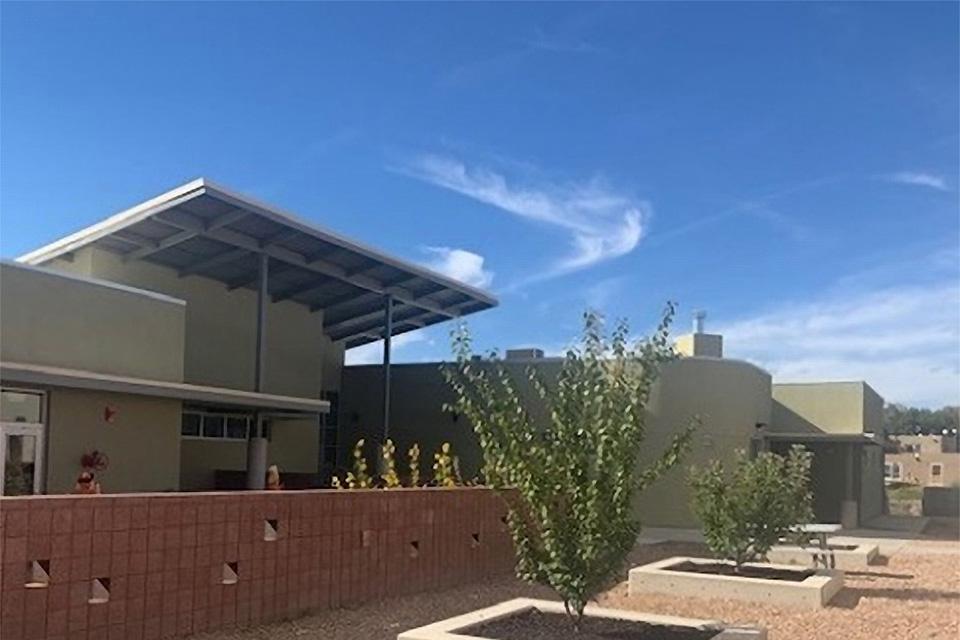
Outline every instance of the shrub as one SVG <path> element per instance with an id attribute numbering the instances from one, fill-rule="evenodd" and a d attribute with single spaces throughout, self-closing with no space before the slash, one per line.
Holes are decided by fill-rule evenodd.
<path id="1" fill-rule="evenodd" d="M 748 459 L 741 451 L 732 472 L 727 474 L 721 461 L 716 461 L 701 471 L 694 471 L 689 482 L 693 490 L 693 510 L 701 522 L 707 544 L 714 554 L 734 562 L 738 570 L 743 563 L 758 559 L 765 559 L 767 552 L 783 537 L 790 537 L 792 526 L 810 522 L 812 515 L 811 497 L 809 486 L 811 454 L 799 446 L 794 446 L 787 457 L 768 452 L 760 453 L 755 459 Z"/>
<path id="2" fill-rule="evenodd" d="M 691 427 L 685 428 L 654 463 L 641 471 L 638 458 L 642 447 L 648 397 L 661 365 L 675 357 L 668 341 L 668 329 L 675 308 L 669 304 L 653 337 L 633 345 L 628 342 L 629 328 L 623 321 L 607 339 L 600 316 L 591 312 L 585 313 L 583 334 L 579 345 L 567 351 L 557 380 L 547 384 L 532 367 L 526 371 L 539 403 L 543 404 L 548 417 L 536 424 L 514 381 L 495 354 L 480 362 L 473 359 L 469 331 L 462 325 L 452 333 L 456 364 L 444 367 L 444 373 L 455 392 L 456 402 L 447 408 L 469 418 L 483 450 L 483 474 L 487 484 L 495 488 L 514 487 L 508 519 L 518 558 L 517 574 L 525 580 L 550 586 L 560 597 L 578 630 L 586 602 L 600 592 L 622 567 L 628 552 L 633 548 L 640 526 L 633 512 L 632 499 L 638 487 L 643 488 L 676 463 L 690 442 Z"/>

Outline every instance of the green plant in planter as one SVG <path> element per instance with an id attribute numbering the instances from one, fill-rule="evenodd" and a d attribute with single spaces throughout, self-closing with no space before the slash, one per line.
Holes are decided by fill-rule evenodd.
<path id="1" fill-rule="evenodd" d="M 693 510 L 701 522 L 706 542 L 713 553 L 719 557 L 733 561 L 738 572 L 743 563 L 765 558 L 770 549 L 782 538 L 792 536 L 791 527 L 812 521 L 811 494 L 809 490 L 811 454 L 799 446 L 794 446 L 786 457 L 764 451 L 751 460 L 741 452 L 731 472 L 727 473 L 722 463 L 717 460 L 702 470 L 694 470 L 689 480 L 693 491 Z"/>
<path id="2" fill-rule="evenodd" d="M 395 454 L 396 448 L 392 440 L 388 438 L 384 444 L 380 446 L 381 455 L 383 462 L 383 473 L 380 475 L 386 489 L 401 487 L 401 483 L 398 475 L 396 471 Z"/>
<path id="3" fill-rule="evenodd" d="M 373 479 L 367 471 L 368 467 L 363 451 L 365 440 L 361 438 L 356 444 L 352 452 L 353 462 L 353 469 L 346 476 L 346 484 L 349 489 L 356 489 L 369 488 L 373 487 Z M 332 480 L 332 484 L 336 489 L 344 488 L 338 477 L 334 476 Z"/>
<path id="4" fill-rule="evenodd" d="M 420 483 L 420 446 L 415 442 L 408 451 L 410 479 L 409 487 L 418 487 Z"/>
<path id="5" fill-rule="evenodd" d="M 451 446 L 448 442 L 444 442 L 441 446 L 440 451 L 434 454 L 435 462 L 433 466 L 434 474 L 434 479 L 437 485 L 443 487 L 454 487 L 458 485 L 457 476 L 455 469 L 455 460 L 451 455 Z"/>
<path id="6" fill-rule="evenodd" d="M 536 398 L 523 400 L 511 375 L 494 353 L 482 360 L 473 360 L 470 334 L 462 324 L 452 335 L 456 363 L 444 366 L 444 372 L 455 393 L 456 402 L 447 407 L 470 419 L 483 451 L 483 474 L 487 484 L 495 488 L 510 488 L 508 522 L 516 548 L 520 578 L 549 586 L 560 596 L 578 631 L 586 604 L 610 583 L 622 568 L 641 528 L 633 507 L 633 495 L 676 464 L 690 444 L 693 424 L 682 430 L 662 454 L 645 467 L 640 464 L 648 398 L 661 366 L 675 357 L 667 336 L 675 307 L 668 306 L 657 329 L 650 338 L 631 345 L 627 323 L 621 321 L 608 339 L 600 315 L 587 311 L 579 345 L 568 350 L 556 380 L 544 381 L 532 366 L 526 371 Z M 545 410 L 546 419 L 534 419 L 533 404 Z"/>

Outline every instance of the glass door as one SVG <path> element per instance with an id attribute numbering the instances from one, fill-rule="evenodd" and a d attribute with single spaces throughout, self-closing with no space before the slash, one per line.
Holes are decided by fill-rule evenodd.
<path id="1" fill-rule="evenodd" d="M 0 487 L 0 495 L 10 496 L 35 494 L 41 491 L 41 460 L 43 449 L 43 434 L 42 425 L 36 424 L 8 423 L 0 423 L 0 476 L 2 480 Z"/>
<path id="2" fill-rule="evenodd" d="M 43 392 L 33 390 L 3 388 L 0 392 L 0 495 L 27 495 L 42 492 L 44 442 L 44 431 L 43 427 L 45 398 Z"/>

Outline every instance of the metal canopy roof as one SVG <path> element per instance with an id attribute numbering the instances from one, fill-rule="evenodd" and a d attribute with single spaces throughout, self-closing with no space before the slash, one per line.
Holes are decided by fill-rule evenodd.
<path id="1" fill-rule="evenodd" d="M 269 256 L 269 292 L 273 301 L 291 300 L 315 311 L 324 310 L 324 328 L 330 337 L 350 348 L 384 337 L 384 295 L 393 295 L 393 335 L 497 306 L 497 300 L 486 292 L 409 263 L 394 258 L 250 198 L 233 192 L 200 178 L 18 258 L 21 263 L 40 265 L 89 245 L 124 255 L 125 260 L 144 260 L 176 270 L 180 276 L 199 275 L 222 282 L 229 288 L 256 288 L 260 253 Z"/>

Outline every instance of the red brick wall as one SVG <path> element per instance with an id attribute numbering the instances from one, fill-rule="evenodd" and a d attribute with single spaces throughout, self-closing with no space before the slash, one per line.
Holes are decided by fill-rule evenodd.
<path id="1" fill-rule="evenodd" d="M 471 582 L 513 569 L 512 546 L 502 518 L 506 509 L 500 497 L 485 488 L 454 489 L 368 490 L 80 496 L 44 496 L 0 499 L 0 636 L 4 640 L 43 638 L 150 639 L 292 618 L 305 613 Z M 25 587 L 30 561 L 44 561 L 49 569 L 49 586 L 38 588 Z M 96 578 L 109 578 L 109 602 L 89 604 L 91 582 Z M 223 563 L 237 563 L 238 582 L 222 585 Z M 275 541 L 264 541 L 264 520 L 277 520 L 278 535 Z"/>

